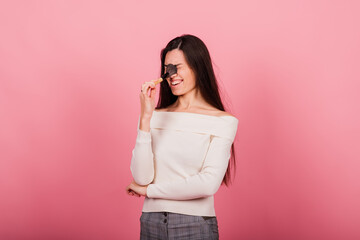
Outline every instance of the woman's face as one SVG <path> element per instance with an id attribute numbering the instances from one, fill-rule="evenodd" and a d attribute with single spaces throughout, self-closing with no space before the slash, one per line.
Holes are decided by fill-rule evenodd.
<path id="1" fill-rule="evenodd" d="M 196 82 L 196 78 L 194 73 L 187 63 L 184 55 L 182 50 L 175 49 L 168 52 L 165 57 L 165 72 L 167 64 L 174 64 L 177 68 L 177 73 L 167 78 L 167 81 L 170 87 L 173 94 L 179 96 L 186 94 L 195 90 Z"/>

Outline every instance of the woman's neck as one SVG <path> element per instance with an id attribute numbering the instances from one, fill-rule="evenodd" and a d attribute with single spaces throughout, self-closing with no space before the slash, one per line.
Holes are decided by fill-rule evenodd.
<path id="1" fill-rule="evenodd" d="M 171 107 L 171 109 L 179 111 L 189 111 L 193 109 L 201 108 L 205 107 L 209 105 L 204 99 L 201 95 L 200 91 L 194 89 L 194 91 L 189 92 L 183 95 L 179 96 L 178 97 L 176 101 Z"/>

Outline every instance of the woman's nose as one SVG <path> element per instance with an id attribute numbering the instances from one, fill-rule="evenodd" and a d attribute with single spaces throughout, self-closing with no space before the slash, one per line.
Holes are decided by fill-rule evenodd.
<path id="1" fill-rule="evenodd" d="M 175 73 L 171 75 L 170 78 L 173 78 L 177 76 L 177 73 Z"/>

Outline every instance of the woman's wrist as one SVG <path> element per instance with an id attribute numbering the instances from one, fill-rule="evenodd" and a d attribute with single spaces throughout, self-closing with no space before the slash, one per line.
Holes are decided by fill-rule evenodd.
<path id="1" fill-rule="evenodd" d="M 142 117 L 141 116 L 139 127 L 139 129 L 143 131 L 150 132 L 150 122 L 151 116 L 150 118 Z"/>

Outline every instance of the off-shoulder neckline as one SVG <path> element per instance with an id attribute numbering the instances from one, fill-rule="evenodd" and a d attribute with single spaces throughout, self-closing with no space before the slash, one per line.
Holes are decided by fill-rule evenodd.
<path id="1" fill-rule="evenodd" d="M 203 114 L 199 113 L 186 112 L 182 112 L 166 111 L 158 111 L 154 110 L 154 112 L 159 113 L 168 113 L 172 114 L 173 113 L 177 114 L 181 114 L 197 116 L 202 117 L 219 118 L 234 118 L 232 119 L 239 120 L 235 117 L 230 115 L 219 116 Z"/>

